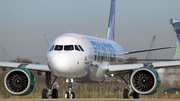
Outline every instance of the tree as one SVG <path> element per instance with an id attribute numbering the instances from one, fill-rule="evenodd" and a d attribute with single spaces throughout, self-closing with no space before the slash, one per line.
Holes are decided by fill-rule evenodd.
<path id="1" fill-rule="evenodd" d="M 10 60 L 10 62 L 14 62 L 25 63 L 32 63 L 39 64 L 39 62 L 34 62 L 27 58 L 23 58 L 17 57 L 14 59 Z"/>
<path id="2" fill-rule="evenodd" d="M 130 59 L 129 57 L 125 63 L 126 64 L 130 64 L 137 63 L 137 58 L 135 57 L 130 57 Z"/>

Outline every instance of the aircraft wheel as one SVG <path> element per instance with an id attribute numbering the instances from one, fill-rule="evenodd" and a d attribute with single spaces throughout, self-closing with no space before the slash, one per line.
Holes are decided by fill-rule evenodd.
<path id="1" fill-rule="evenodd" d="M 129 99 L 128 93 L 129 93 L 128 89 L 124 89 L 123 94 L 123 98 L 128 99 Z"/>
<path id="2" fill-rule="evenodd" d="M 47 93 L 48 92 L 47 89 L 43 89 L 42 92 L 42 97 L 43 99 L 47 99 L 48 98 Z"/>
<path id="3" fill-rule="evenodd" d="M 73 100 L 75 97 L 75 93 L 73 92 L 71 92 L 71 96 Z"/>
<path id="4" fill-rule="evenodd" d="M 139 99 L 139 94 L 138 93 L 134 91 L 133 94 L 133 98 L 135 99 Z"/>
<path id="5" fill-rule="evenodd" d="M 65 99 L 68 99 L 69 97 L 69 92 L 66 92 L 65 95 Z"/>
<path id="6" fill-rule="evenodd" d="M 53 89 L 52 94 L 52 98 L 58 98 L 58 90 L 57 89 Z"/>

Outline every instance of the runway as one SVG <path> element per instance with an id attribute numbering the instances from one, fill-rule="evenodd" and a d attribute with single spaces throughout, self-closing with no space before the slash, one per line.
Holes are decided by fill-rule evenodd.
<path id="1" fill-rule="evenodd" d="M 113 99 L 109 98 L 111 99 L 0 99 L 0 101 L 179 101 L 179 99 Z"/>

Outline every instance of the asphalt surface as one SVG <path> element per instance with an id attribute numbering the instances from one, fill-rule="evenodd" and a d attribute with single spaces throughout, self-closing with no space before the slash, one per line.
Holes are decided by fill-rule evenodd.
<path id="1" fill-rule="evenodd" d="M 180 99 L 113 99 L 109 98 L 111 99 L 0 99 L 0 101 L 180 101 Z"/>

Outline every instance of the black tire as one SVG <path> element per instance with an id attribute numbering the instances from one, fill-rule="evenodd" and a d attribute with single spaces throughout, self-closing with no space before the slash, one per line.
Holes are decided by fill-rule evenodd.
<path id="1" fill-rule="evenodd" d="M 139 99 L 139 94 L 138 93 L 134 91 L 133 94 L 133 98 L 135 99 Z"/>
<path id="2" fill-rule="evenodd" d="M 129 99 L 128 93 L 129 93 L 128 89 L 124 89 L 123 94 L 123 98 L 125 99 Z"/>
<path id="3" fill-rule="evenodd" d="M 69 92 L 66 92 L 65 95 L 65 99 L 68 99 L 69 97 Z"/>
<path id="4" fill-rule="evenodd" d="M 57 89 L 53 89 L 52 94 L 52 98 L 58 98 L 58 90 Z"/>
<path id="5" fill-rule="evenodd" d="M 42 99 L 47 99 L 48 98 L 47 94 L 48 90 L 47 89 L 43 89 L 42 92 Z"/>
<path id="6" fill-rule="evenodd" d="M 75 93 L 73 92 L 71 92 L 72 96 L 72 99 L 76 98 L 75 97 Z"/>

